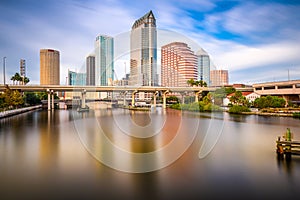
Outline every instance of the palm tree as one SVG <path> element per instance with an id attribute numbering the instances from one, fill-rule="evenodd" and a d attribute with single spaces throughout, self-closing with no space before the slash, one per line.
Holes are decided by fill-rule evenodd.
<path id="1" fill-rule="evenodd" d="M 195 83 L 194 79 L 189 79 L 188 81 L 187 79 L 187 84 L 191 86 L 195 85 Z"/>
<path id="2" fill-rule="evenodd" d="M 28 77 L 24 77 L 23 82 L 24 86 L 25 85 L 30 82 L 30 79 Z"/>
<path id="3" fill-rule="evenodd" d="M 13 80 L 13 86 L 15 83 L 16 79 L 15 75 L 11 77 L 12 82 Z"/>
<path id="4" fill-rule="evenodd" d="M 15 73 L 14 77 L 15 79 L 16 82 L 17 80 L 18 86 L 22 80 L 22 78 L 19 73 Z"/>
<path id="5" fill-rule="evenodd" d="M 196 80 L 196 85 L 202 87 L 207 87 L 207 83 L 206 82 L 202 80 L 198 80 L 197 82 Z"/>

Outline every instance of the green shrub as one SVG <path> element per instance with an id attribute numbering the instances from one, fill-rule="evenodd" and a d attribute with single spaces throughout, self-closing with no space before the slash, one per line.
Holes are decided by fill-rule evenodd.
<path id="1" fill-rule="evenodd" d="M 296 112 L 298 113 L 293 113 L 293 117 L 295 118 L 299 118 L 300 120 L 300 112 Z"/>
<path id="2" fill-rule="evenodd" d="M 228 112 L 231 113 L 239 113 L 246 112 L 250 112 L 250 109 L 248 107 L 244 106 L 237 105 L 233 105 L 229 110 Z"/>

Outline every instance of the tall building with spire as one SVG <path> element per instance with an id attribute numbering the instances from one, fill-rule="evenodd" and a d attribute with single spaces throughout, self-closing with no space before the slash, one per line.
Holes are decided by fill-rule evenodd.
<path id="1" fill-rule="evenodd" d="M 41 49 L 40 52 L 40 84 L 43 85 L 59 85 L 60 83 L 60 55 L 59 51 L 51 49 Z"/>
<path id="2" fill-rule="evenodd" d="M 114 60 L 113 62 L 114 56 L 114 40 L 112 37 L 104 35 L 99 35 L 96 37 L 95 46 L 95 85 L 100 86 L 105 86 L 112 85 L 114 78 Z"/>
<path id="3" fill-rule="evenodd" d="M 131 32 L 130 39 L 130 78 L 129 83 L 130 85 L 147 86 L 153 86 L 158 85 L 157 64 L 157 39 L 156 20 L 152 11 L 150 11 L 142 17 L 134 22 Z"/>
<path id="4" fill-rule="evenodd" d="M 206 51 L 205 52 L 202 48 L 201 50 L 197 51 L 196 56 L 197 56 L 198 68 L 198 80 L 206 81 L 207 85 L 210 85 L 210 58 Z"/>
<path id="5" fill-rule="evenodd" d="M 162 46 L 161 51 L 161 72 L 162 86 L 173 87 L 184 87 L 188 86 L 187 81 L 191 79 L 197 80 L 197 57 L 187 44 L 180 42 L 175 42 Z"/>

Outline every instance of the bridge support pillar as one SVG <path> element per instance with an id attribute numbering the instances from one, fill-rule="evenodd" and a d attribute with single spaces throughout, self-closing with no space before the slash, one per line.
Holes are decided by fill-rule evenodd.
<path id="1" fill-rule="evenodd" d="M 182 100 L 182 104 L 186 103 L 185 102 L 184 100 L 185 94 L 186 93 L 181 93 Z"/>
<path id="2" fill-rule="evenodd" d="M 195 102 L 198 102 L 199 100 L 199 94 L 203 91 L 197 91 L 199 92 L 195 92 Z"/>
<path id="3" fill-rule="evenodd" d="M 134 107 L 135 105 L 135 95 L 137 92 L 137 90 L 136 90 L 134 91 L 133 91 L 131 95 L 132 95 L 132 101 L 131 106 Z"/>
<path id="4" fill-rule="evenodd" d="M 54 92 L 55 91 L 51 90 L 52 100 L 52 107 L 50 108 L 54 109 Z"/>
<path id="5" fill-rule="evenodd" d="M 123 105 L 126 106 L 126 96 L 128 92 L 126 90 L 124 93 L 123 101 Z"/>
<path id="6" fill-rule="evenodd" d="M 158 93 L 158 91 L 155 91 L 153 95 L 153 106 L 156 107 L 156 97 Z"/>
<path id="7" fill-rule="evenodd" d="M 48 99 L 47 103 L 48 101 L 48 111 L 52 110 L 51 109 L 51 101 L 50 103 L 51 99 L 50 97 L 51 93 L 49 89 L 47 89 Z"/>
<path id="8" fill-rule="evenodd" d="M 81 104 L 81 108 L 84 108 L 82 109 L 86 108 L 86 90 L 83 90 L 81 93 L 81 98 L 82 96 L 81 100 L 82 98 L 81 102 L 82 100 Z"/>
<path id="9" fill-rule="evenodd" d="M 168 89 L 167 91 L 163 92 L 163 109 L 166 109 L 166 97 L 167 93 L 169 93 Z"/>

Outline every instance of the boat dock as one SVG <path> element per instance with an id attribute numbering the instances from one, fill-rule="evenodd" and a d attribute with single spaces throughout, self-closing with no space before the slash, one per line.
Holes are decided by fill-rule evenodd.
<path id="1" fill-rule="evenodd" d="M 277 155 L 279 158 L 283 158 L 285 156 L 286 159 L 290 159 L 292 155 L 300 155 L 300 141 L 285 140 L 281 141 L 281 137 L 279 136 L 276 142 L 276 147 L 277 147 L 276 151 Z"/>

